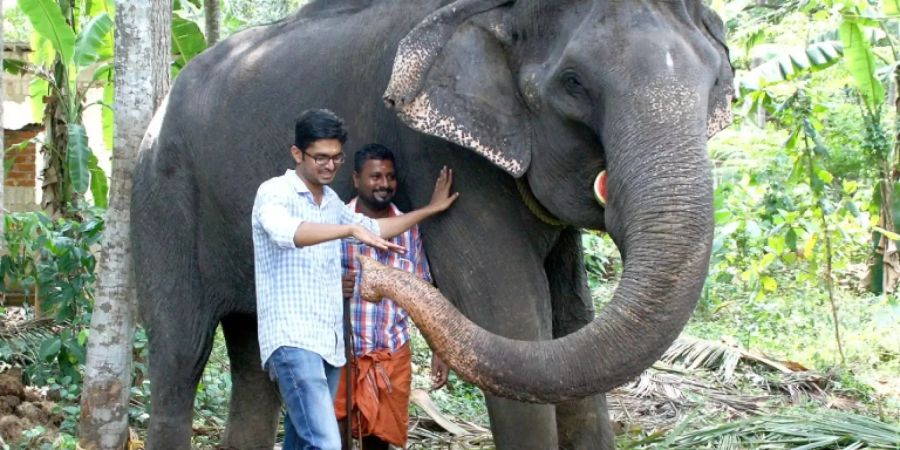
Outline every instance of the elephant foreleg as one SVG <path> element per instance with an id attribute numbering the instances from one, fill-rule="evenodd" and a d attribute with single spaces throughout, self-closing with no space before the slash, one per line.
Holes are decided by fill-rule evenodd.
<path id="1" fill-rule="evenodd" d="M 553 312 L 553 338 L 558 338 L 576 331 L 591 321 L 594 316 L 593 303 L 587 283 L 581 240 L 581 232 L 574 229 L 566 229 L 561 234 L 556 244 L 545 261 L 545 270 L 547 274 Z M 596 449 L 605 450 L 614 448 L 614 438 L 608 415 L 605 394 L 600 394 L 587 398 L 563 403 L 556 405 L 556 419 L 560 448 L 565 449 Z"/>
<path id="2" fill-rule="evenodd" d="M 233 313 L 222 320 L 222 324 L 231 366 L 232 380 L 232 390 L 227 427 L 223 441 L 223 448 L 245 450 L 260 450 L 273 448 L 279 417 L 281 403 L 276 384 L 269 379 L 267 374 L 261 367 L 257 334 L 257 321 L 254 315 Z"/>

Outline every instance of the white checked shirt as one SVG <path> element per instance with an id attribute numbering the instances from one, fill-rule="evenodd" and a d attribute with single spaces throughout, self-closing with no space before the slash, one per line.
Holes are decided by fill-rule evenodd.
<path id="1" fill-rule="evenodd" d="M 258 189 L 252 215 L 259 344 L 263 367 L 273 352 L 280 346 L 297 347 L 317 353 L 332 366 L 339 367 L 345 364 L 342 317 L 341 246 L 339 239 L 305 247 L 295 247 L 293 238 L 297 228 L 304 221 L 323 224 L 360 224 L 376 234 L 381 233 L 377 222 L 353 211 L 345 205 L 333 190 L 325 186 L 321 205 L 316 204 L 312 194 L 304 183 L 292 169 L 283 175 L 266 181 Z"/>

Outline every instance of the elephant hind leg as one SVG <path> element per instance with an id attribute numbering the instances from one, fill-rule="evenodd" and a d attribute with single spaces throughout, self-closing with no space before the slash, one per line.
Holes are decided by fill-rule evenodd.
<path id="1" fill-rule="evenodd" d="M 587 283 L 587 276 L 584 265 L 580 231 L 573 229 L 565 229 L 544 263 L 550 289 L 553 314 L 553 330 L 554 338 L 562 337 L 578 330 L 590 322 L 594 316 L 593 303 Z M 560 448 L 575 450 L 587 449 L 610 450 L 614 449 L 614 437 L 608 414 L 605 393 L 586 398 L 563 403 L 556 405 L 556 419 Z"/>
<path id="2" fill-rule="evenodd" d="M 275 441 L 281 403 L 277 385 L 269 379 L 268 375 L 261 367 L 257 330 L 256 315 L 232 313 L 221 320 L 231 365 L 232 379 L 232 389 L 228 421 L 222 447 L 243 450 L 272 449 Z"/>
<path id="3" fill-rule="evenodd" d="M 196 389 L 211 351 L 216 323 L 210 313 L 208 323 L 198 324 L 185 313 L 167 316 L 170 321 L 166 323 L 156 322 L 154 327 L 148 330 L 151 388 L 151 400 L 152 412 L 149 423 L 147 446 L 146 450 L 189 450 L 192 433 L 192 416 Z"/>

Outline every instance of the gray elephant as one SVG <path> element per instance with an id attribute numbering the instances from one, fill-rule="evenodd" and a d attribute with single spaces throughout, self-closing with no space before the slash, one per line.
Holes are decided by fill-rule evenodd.
<path id="1" fill-rule="evenodd" d="M 662 1 L 636 0 L 319 0 L 285 20 L 236 34 L 200 55 L 182 71 L 149 131 L 135 172 L 132 211 L 132 235 L 141 315 L 149 332 L 152 411 L 147 449 L 189 449 L 193 395 L 211 349 L 216 326 L 222 325 L 230 358 L 233 386 L 224 448 L 272 448 L 280 405 L 276 390 L 261 368 L 257 339 L 250 214 L 259 183 L 293 166 L 289 151 L 293 120 L 306 108 L 329 108 L 345 119 L 351 133 L 346 150 L 375 140 L 395 149 L 401 174 L 398 204 L 408 209 L 426 204 L 440 166 L 452 166 L 460 199 L 449 212 L 425 223 L 426 248 L 438 286 L 460 311 L 480 327 L 504 337 L 482 354 L 462 353 L 457 368 L 477 367 L 473 379 L 488 390 L 514 399 L 488 394 L 487 404 L 496 444 L 500 449 L 613 448 L 603 393 L 642 372 L 669 346 L 691 314 L 707 272 L 712 232 L 712 180 L 705 149 L 707 136 L 728 124 L 732 77 L 720 19 L 698 0 Z M 607 230 L 621 251 L 625 267 L 614 297 L 595 320 L 579 243 L 581 228 Z M 349 170 L 344 168 L 334 186 L 343 197 L 350 193 Z M 603 203 L 594 198 L 595 184 L 605 185 Z M 447 356 L 460 348 L 436 349 Z"/>

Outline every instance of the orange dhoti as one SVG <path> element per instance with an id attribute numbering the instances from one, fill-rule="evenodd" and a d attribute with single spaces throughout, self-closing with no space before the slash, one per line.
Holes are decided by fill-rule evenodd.
<path id="1" fill-rule="evenodd" d="M 361 431 L 362 436 L 375 436 L 384 441 L 403 448 L 407 440 L 408 416 L 408 408 L 411 384 L 411 354 L 409 342 L 394 353 L 384 348 L 356 358 L 355 363 L 348 363 L 342 370 L 335 405 L 337 419 L 342 420 L 347 416 L 346 407 L 346 370 L 353 365 L 352 395 L 353 398 L 351 420 L 353 436 L 359 437 Z"/>

